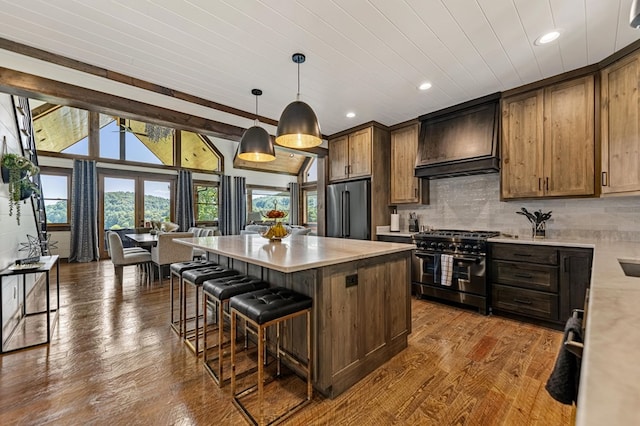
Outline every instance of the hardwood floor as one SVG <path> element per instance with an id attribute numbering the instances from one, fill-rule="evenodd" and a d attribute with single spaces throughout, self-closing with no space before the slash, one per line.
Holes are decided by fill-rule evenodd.
<path id="1" fill-rule="evenodd" d="M 133 267 L 125 268 L 123 285 L 115 285 L 112 264 L 108 261 L 86 264 L 67 264 L 61 263 L 61 308 L 52 343 L 48 346 L 0 356 L 0 425 L 84 424 L 143 425 L 241 425 L 246 423 L 231 402 L 229 387 L 219 389 L 202 365 L 169 327 L 169 285 L 146 287 L 137 282 Z M 552 400 L 543 387 L 553 365 L 562 336 L 559 332 L 497 317 L 487 317 L 471 312 L 422 300 L 412 300 L 413 329 L 408 348 L 334 400 L 316 395 L 311 404 L 284 424 L 335 425 L 558 425 L 571 424 L 572 408 Z"/>

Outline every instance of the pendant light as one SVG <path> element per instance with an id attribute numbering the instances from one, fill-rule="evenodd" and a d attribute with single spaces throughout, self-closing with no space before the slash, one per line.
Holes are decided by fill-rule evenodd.
<path id="1" fill-rule="evenodd" d="M 250 92 L 256 97 L 256 118 L 253 127 L 248 128 L 244 133 L 239 144 L 237 155 L 242 160 L 257 162 L 265 162 L 272 161 L 276 159 L 274 146 L 268 133 L 265 129 L 259 126 L 258 113 L 258 98 L 263 92 L 259 89 L 254 89 Z"/>
<path id="2" fill-rule="evenodd" d="M 288 105 L 282 113 L 278 124 L 276 136 L 276 143 L 289 148 L 309 148 L 317 146 L 322 143 L 322 136 L 316 115 L 309 105 L 299 100 L 300 94 L 300 64 L 306 60 L 305 55 L 301 53 L 295 53 L 292 57 L 293 62 L 298 64 L 298 88 L 296 100 Z"/>

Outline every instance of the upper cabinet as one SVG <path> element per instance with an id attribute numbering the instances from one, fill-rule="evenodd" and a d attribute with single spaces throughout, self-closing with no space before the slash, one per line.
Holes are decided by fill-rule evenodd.
<path id="1" fill-rule="evenodd" d="M 428 181 L 423 183 L 423 179 L 415 177 L 414 172 L 418 147 L 419 127 L 419 123 L 415 123 L 391 131 L 391 159 L 390 204 L 428 204 Z"/>
<path id="2" fill-rule="evenodd" d="M 372 128 L 369 127 L 364 129 L 356 131 L 350 134 L 341 136 L 328 141 L 329 151 L 329 180 L 332 181 L 371 176 L 372 170 Z"/>
<path id="3" fill-rule="evenodd" d="M 602 194 L 640 192 L 640 51 L 624 58 L 605 68 L 601 72 L 601 107 L 602 167 Z"/>
<path id="4" fill-rule="evenodd" d="M 587 196 L 595 194 L 594 160 L 595 156 L 594 129 L 594 77 L 590 75 L 549 86 L 545 88 L 504 98 L 502 102 L 502 124 L 501 189 L 502 199 L 544 197 Z"/>

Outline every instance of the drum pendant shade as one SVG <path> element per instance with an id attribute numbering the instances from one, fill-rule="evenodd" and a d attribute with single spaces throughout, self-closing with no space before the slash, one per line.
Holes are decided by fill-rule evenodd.
<path id="1" fill-rule="evenodd" d="M 277 130 L 276 143 L 283 146 L 291 148 L 308 148 L 317 146 L 322 143 L 322 137 L 316 115 L 309 105 L 301 101 L 297 100 L 289 104 L 282 113 L 279 121 Z"/>
<path id="2" fill-rule="evenodd" d="M 322 136 L 316 115 L 309 105 L 299 100 L 300 86 L 299 65 L 305 61 L 305 57 L 302 53 L 297 53 L 292 56 L 292 60 L 298 65 L 298 92 L 297 99 L 286 107 L 282 113 L 278 123 L 275 142 L 279 145 L 291 148 L 309 148 L 317 146 L 322 143 Z"/>
<path id="3" fill-rule="evenodd" d="M 266 162 L 276 160 L 275 149 L 270 136 L 266 130 L 258 125 L 257 117 L 255 125 L 244 132 L 239 145 L 237 153 L 238 158 L 248 161 L 257 162 Z M 258 116 L 257 99 L 263 92 L 258 89 L 253 89 L 252 92 L 256 97 L 256 117 Z"/>

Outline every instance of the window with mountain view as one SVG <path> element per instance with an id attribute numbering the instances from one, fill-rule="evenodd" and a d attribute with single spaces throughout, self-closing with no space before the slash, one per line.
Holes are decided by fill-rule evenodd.
<path id="1" fill-rule="evenodd" d="M 70 216 L 69 189 L 69 183 L 70 179 L 68 174 L 49 174 L 41 173 L 40 177 L 42 185 L 42 197 L 44 202 L 47 224 L 56 225 L 68 225 Z"/>
<path id="2" fill-rule="evenodd" d="M 290 196 L 288 190 L 284 189 L 280 190 L 275 188 L 257 187 L 251 187 L 247 186 L 247 223 L 256 222 L 265 220 L 263 216 L 267 211 L 274 209 L 280 210 L 286 212 L 285 221 L 289 214 L 290 202 Z"/>

